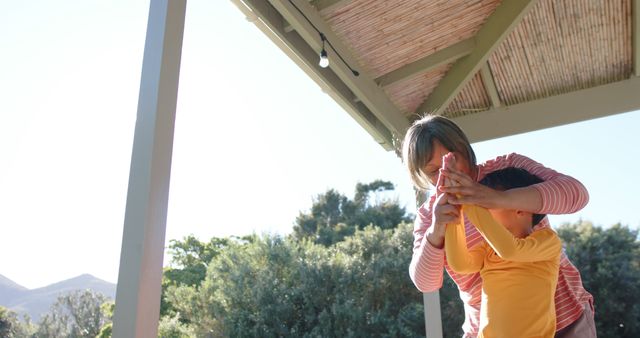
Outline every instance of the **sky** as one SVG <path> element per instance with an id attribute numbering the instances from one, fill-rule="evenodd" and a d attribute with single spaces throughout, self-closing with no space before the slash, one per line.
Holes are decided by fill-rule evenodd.
<path id="1" fill-rule="evenodd" d="M 37 0 L 0 3 L 0 215 L 0 274 L 28 288 L 37 288 L 85 273 L 116 283 L 149 2 L 137 0 L 72 0 L 61 2 Z M 291 231 L 296 216 L 310 207 L 314 196 L 332 188 L 352 197 L 356 184 L 382 179 L 396 184 L 395 198 L 411 212 L 415 210 L 410 182 L 399 159 L 391 152 L 387 152 L 257 28 L 229 1 L 189 0 L 187 6 L 175 132 L 166 239 L 179 239 L 191 234 L 201 239 L 255 233 L 285 234 Z M 638 111 L 474 144 L 479 162 L 515 151 L 580 180 L 590 191 L 590 204 L 575 214 L 550 217 L 553 224 L 586 220 L 605 227 L 620 222 L 638 229 L 640 218 L 633 208 L 640 204 L 640 198 L 634 192 L 640 185 L 635 168 L 640 168 L 637 133 L 640 122 Z"/>

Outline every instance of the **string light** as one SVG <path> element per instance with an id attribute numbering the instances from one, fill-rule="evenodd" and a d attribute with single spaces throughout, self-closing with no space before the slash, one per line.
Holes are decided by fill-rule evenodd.
<path id="1" fill-rule="evenodd" d="M 329 61 L 326 49 L 325 48 L 325 41 L 333 51 L 338 57 L 347 67 L 351 71 L 354 76 L 359 76 L 359 72 L 350 67 L 349 65 L 339 53 L 333 46 L 329 40 L 326 37 L 309 19 L 295 4 L 292 0 L 288 0 L 291 5 L 299 12 L 320 36 L 322 43 L 322 49 L 320 53 L 320 57 L 319 66 L 325 68 L 329 66 Z"/>
<path id="2" fill-rule="evenodd" d="M 325 34 L 320 33 L 321 38 L 322 42 L 322 49 L 320 53 L 319 67 L 326 68 L 329 66 L 329 61 L 327 53 L 325 49 L 325 45 L 326 37 L 323 35 Z"/>

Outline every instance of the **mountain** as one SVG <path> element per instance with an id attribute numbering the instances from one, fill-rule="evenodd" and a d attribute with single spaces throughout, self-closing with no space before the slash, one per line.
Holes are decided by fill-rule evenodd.
<path id="1" fill-rule="evenodd" d="M 21 314 L 27 314 L 31 317 L 32 321 L 37 322 L 41 316 L 47 313 L 50 307 L 56 300 L 60 296 L 76 290 L 82 290 L 89 289 L 95 292 L 101 293 L 107 297 L 113 299 L 115 298 L 116 285 L 105 281 L 88 274 L 84 274 L 79 276 L 40 288 L 30 290 L 21 286 L 7 278 L 0 275 L 0 305 L 1 305 Z"/>
<path id="2" fill-rule="evenodd" d="M 28 289 L 16 283 L 2 275 L 0 275 L 0 305 L 10 303 L 14 299 L 21 296 L 25 291 L 28 291 Z"/>

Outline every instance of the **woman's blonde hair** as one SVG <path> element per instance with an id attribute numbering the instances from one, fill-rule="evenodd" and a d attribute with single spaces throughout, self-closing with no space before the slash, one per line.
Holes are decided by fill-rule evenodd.
<path id="1" fill-rule="evenodd" d="M 449 151 L 458 153 L 465 157 L 471 167 L 475 169 L 476 163 L 476 159 L 475 154 L 464 132 L 451 120 L 445 117 L 436 115 L 427 115 L 414 122 L 405 135 L 402 147 L 402 158 L 409 173 L 414 186 L 421 190 L 427 190 L 429 186 L 429 181 L 424 170 L 425 166 L 431 159 L 433 155 L 433 141 L 437 140 Z"/>

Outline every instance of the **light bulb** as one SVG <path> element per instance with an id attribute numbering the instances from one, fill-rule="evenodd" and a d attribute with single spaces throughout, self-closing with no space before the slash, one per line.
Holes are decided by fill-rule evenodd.
<path id="1" fill-rule="evenodd" d="M 319 66 L 323 68 L 327 68 L 329 65 L 329 61 L 326 50 L 323 49 L 320 54 L 320 57 Z"/>

